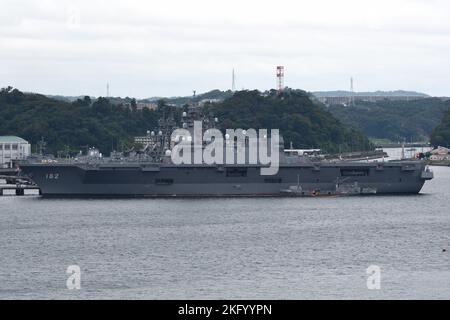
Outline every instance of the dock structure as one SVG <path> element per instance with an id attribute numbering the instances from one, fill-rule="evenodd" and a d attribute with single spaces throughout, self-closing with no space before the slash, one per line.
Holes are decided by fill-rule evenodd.
<path id="1" fill-rule="evenodd" d="M 40 187 L 36 186 L 24 185 L 11 185 L 5 184 L 7 185 L 0 185 L 0 196 L 18 196 L 37 195 L 41 195 Z M 34 191 L 35 192 L 30 192 L 30 191 Z"/>
<path id="2" fill-rule="evenodd" d="M 40 189 L 29 177 L 22 175 L 17 171 L 13 169 L 0 169 L 0 196 L 13 196 L 36 195 L 40 195 L 41 193 Z"/>
<path id="3" fill-rule="evenodd" d="M 403 147 L 408 148 L 423 148 L 430 147 L 430 144 L 428 143 L 379 143 L 374 146 L 377 148 L 399 148 Z"/>
<path id="4" fill-rule="evenodd" d="M 17 174 L 17 170 L 16 169 L 6 168 L 1 168 L 0 166 L 0 175 L 9 175 L 7 176 L 15 175 Z"/>
<path id="5" fill-rule="evenodd" d="M 0 180 L 2 180 L 6 181 L 6 184 L 13 184 L 15 185 L 20 184 L 33 185 L 33 183 L 31 179 L 29 177 L 16 175 L 8 175 L 0 174 Z"/>

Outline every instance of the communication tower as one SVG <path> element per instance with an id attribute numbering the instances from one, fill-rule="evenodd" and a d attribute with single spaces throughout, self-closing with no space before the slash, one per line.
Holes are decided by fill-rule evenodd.
<path id="1" fill-rule="evenodd" d="M 284 66 L 277 66 L 276 70 L 277 82 L 277 89 L 280 94 L 284 89 Z"/>

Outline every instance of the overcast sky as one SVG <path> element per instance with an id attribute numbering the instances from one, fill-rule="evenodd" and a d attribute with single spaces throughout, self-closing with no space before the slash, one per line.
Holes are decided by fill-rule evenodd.
<path id="1" fill-rule="evenodd" d="M 11 85 L 25 91 L 69 95 L 106 95 L 106 82 L 110 83 L 111 95 L 137 97 L 190 95 L 192 91 L 203 92 L 217 88 L 223 90 L 230 89 L 232 69 L 236 71 L 236 85 L 238 89 L 270 89 L 276 86 L 275 69 L 277 65 L 285 65 L 285 85 L 310 91 L 323 90 L 349 90 L 351 76 L 355 78 L 355 91 L 392 90 L 401 89 L 419 91 L 439 96 L 450 95 L 450 1 L 444 0 L 320 0 L 308 1 L 182 0 L 137 1 L 95 0 L 68 1 L 54 0 L 2 0 L 0 8 L 0 87 Z"/>

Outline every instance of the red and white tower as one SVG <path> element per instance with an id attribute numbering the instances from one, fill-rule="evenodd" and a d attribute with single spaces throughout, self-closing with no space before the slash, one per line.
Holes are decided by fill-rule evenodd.
<path id="1" fill-rule="evenodd" d="M 276 70 L 277 82 L 277 86 L 278 92 L 282 92 L 284 89 L 284 66 L 277 66 Z"/>

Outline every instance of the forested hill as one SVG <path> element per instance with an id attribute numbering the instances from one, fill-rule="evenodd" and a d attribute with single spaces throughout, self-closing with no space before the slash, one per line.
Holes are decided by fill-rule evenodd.
<path id="1" fill-rule="evenodd" d="M 382 139 L 387 139 L 396 142 L 405 140 L 408 141 L 428 141 L 433 130 L 440 122 L 444 114 L 450 107 L 450 101 L 445 101 L 438 98 L 426 98 L 417 100 L 405 101 L 387 101 L 370 102 L 356 101 L 355 107 L 347 107 L 339 105 L 329 107 L 329 111 L 344 124 L 350 126 L 363 132 L 371 138 Z"/>
<path id="2" fill-rule="evenodd" d="M 146 110 L 140 111 L 111 104 L 106 98 L 99 98 L 93 102 L 88 96 L 70 103 L 49 98 L 43 95 L 35 94 L 25 94 L 16 89 L 9 88 L 0 90 L 0 135 L 17 135 L 35 145 L 43 136 L 46 141 L 48 152 L 55 153 L 69 148 L 72 153 L 81 150 L 85 150 L 86 146 L 95 146 L 108 155 L 112 148 L 118 150 L 131 144 L 133 136 L 145 134 L 147 130 L 155 127 L 159 116 L 158 112 Z"/>
<path id="3" fill-rule="evenodd" d="M 170 108 L 178 119 L 183 108 L 168 107 L 160 100 L 161 107 L 154 111 L 132 109 L 119 105 L 114 105 L 105 98 L 99 98 L 93 102 L 88 96 L 70 103 L 56 100 L 37 94 L 25 94 L 16 89 L 6 88 L 0 90 L 0 135 L 17 135 L 35 144 L 44 136 L 49 151 L 53 153 L 65 150 L 76 152 L 90 146 L 95 146 L 107 155 L 112 149 L 117 150 L 131 145 L 134 136 L 144 135 L 147 130 L 153 130 L 163 113 L 162 109 Z M 299 91 L 287 92 L 283 98 L 278 97 L 275 92 L 264 94 L 257 91 L 241 91 L 219 104 L 209 104 L 205 107 L 211 109 L 220 119 L 222 128 L 278 128 L 285 137 L 286 147 L 292 141 L 296 148 L 322 148 L 328 151 L 362 150 L 370 147 L 368 139 L 357 131 L 348 129 L 323 108 L 314 104 L 305 92 Z"/>
<path id="4" fill-rule="evenodd" d="M 431 135 L 431 137 L 430 141 L 432 145 L 437 146 L 441 146 L 450 147 L 450 110 L 448 111 L 447 111 L 441 122 L 435 129 Z"/>
<path id="5" fill-rule="evenodd" d="M 321 148 L 329 152 L 364 150 L 372 148 L 366 136 L 356 130 L 349 129 L 343 125 L 330 113 L 325 108 L 314 103 L 306 92 L 299 90 L 288 90 L 280 98 L 275 91 L 263 93 L 255 91 L 239 91 L 229 98 L 220 103 L 207 105 L 211 112 L 221 118 L 222 127 L 229 128 L 260 128 L 275 129 L 279 128 L 284 137 L 286 148 L 292 141 L 294 148 Z"/>

